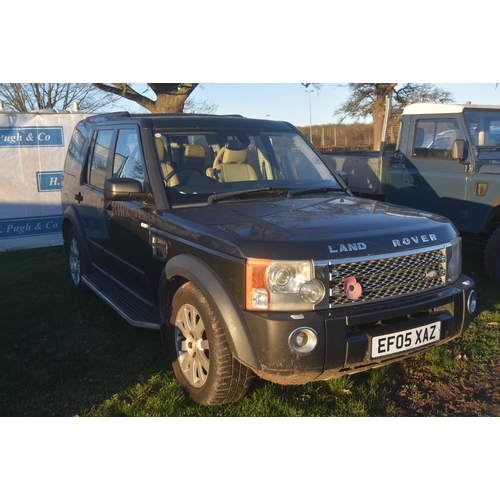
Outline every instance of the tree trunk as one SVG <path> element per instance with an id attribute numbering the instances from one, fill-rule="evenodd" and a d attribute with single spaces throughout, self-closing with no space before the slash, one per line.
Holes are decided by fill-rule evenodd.
<path id="1" fill-rule="evenodd" d="M 373 108 L 372 114 L 373 118 L 373 149 L 379 152 L 382 139 L 382 134 L 385 109 L 384 102 L 385 104 L 385 99 L 383 95 L 378 95 L 374 103 Z"/>
<path id="2" fill-rule="evenodd" d="M 137 92 L 127 83 L 115 83 L 111 85 L 100 83 L 93 83 L 93 85 L 99 89 L 119 96 L 134 101 L 153 113 L 182 113 L 184 108 L 185 101 L 198 85 L 198 83 L 148 83 L 149 87 L 156 95 L 156 100 L 151 99 L 142 94 Z"/>
<path id="3" fill-rule="evenodd" d="M 148 107 L 149 110 L 153 113 L 183 113 L 184 105 L 188 95 L 184 94 L 158 94 L 154 106 Z"/>
<path id="4" fill-rule="evenodd" d="M 395 83 L 383 83 L 379 84 L 376 84 L 375 99 L 372 110 L 373 124 L 373 134 L 374 150 L 378 151 L 380 150 L 381 142 L 386 138 L 382 138 L 382 134 L 385 112 L 385 101 L 386 97 L 392 98 L 393 91 L 397 84 Z"/>

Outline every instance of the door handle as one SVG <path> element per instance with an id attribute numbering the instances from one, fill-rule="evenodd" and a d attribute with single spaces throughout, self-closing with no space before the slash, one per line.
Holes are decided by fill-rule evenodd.
<path id="1" fill-rule="evenodd" d="M 75 200 L 79 202 L 77 203 L 81 203 L 83 200 L 83 195 L 82 197 L 81 192 L 78 192 L 80 193 L 74 195 Z"/>

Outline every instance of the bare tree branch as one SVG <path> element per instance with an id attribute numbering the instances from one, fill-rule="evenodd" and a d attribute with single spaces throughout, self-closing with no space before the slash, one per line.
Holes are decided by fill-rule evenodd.
<path id="1" fill-rule="evenodd" d="M 119 98 L 108 94 L 104 94 L 98 90 L 93 85 L 86 83 L 0 83 L 0 100 L 4 101 L 5 108 L 12 111 L 25 112 L 42 109 L 59 109 L 63 110 L 71 108 L 76 101 L 80 111 L 90 113 L 102 110 L 114 103 Z"/>
<path id="2" fill-rule="evenodd" d="M 151 99 L 143 94 L 138 92 L 128 83 L 115 83 L 111 84 L 97 83 L 92 83 L 95 87 L 101 90 L 127 99 L 137 103 L 153 113 L 164 112 L 183 112 L 185 101 L 198 85 L 198 83 L 147 83 L 149 89 L 156 94 L 156 100 Z"/>
<path id="3" fill-rule="evenodd" d="M 398 88 L 398 83 L 349 83 L 350 97 L 342 104 L 335 114 L 341 115 L 341 121 L 345 120 L 348 116 L 360 118 L 372 116 L 373 120 L 375 150 L 380 143 L 382 127 L 385 110 L 385 100 L 387 96 L 396 104 L 403 106 L 417 102 L 449 102 L 453 99 L 451 93 L 447 92 L 432 84 L 417 84 L 407 83 Z"/>
<path id="4" fill-rule="evenodd" d="M 154 107 L 155 101 L 154 101 L 139 93 L 134 90 L 131 86 L 126 83 L 113 83 L 113 85 L 110 85 L 102 83 L 93 83 L 91 84 L 100 90 L 119 96 L 135 102 L 147 109 Z"/>

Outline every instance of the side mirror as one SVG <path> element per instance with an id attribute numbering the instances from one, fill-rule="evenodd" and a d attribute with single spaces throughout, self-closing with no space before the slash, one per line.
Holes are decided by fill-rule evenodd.
<path id="1" fill-rule="evenodd" d="M 453 144 L 452 151 L 452 159 L 459 161 L 464 161 L 466 156 L 465 149 L 466 149 L 465 145 L 465 140 L 461 139 L 456 139 Z"/>
<path id="2" fill-rule="evenodd" d="M 142 183 L 134 179 L 126 178 L 113 178 L 105 181 L 104 188 L 104 198 L 109 201 L 122 201 L 145 200 L 148 196 L 148 194 L 143 192 L 142 187 Z"/>
<path id="3" fill-rule="evenodd" d="M 346 172 L 338 170 L 335 170 L 336 173 L 342 180 L 346 185 L 347 187 L 348 183 L 348 175 Z"/>

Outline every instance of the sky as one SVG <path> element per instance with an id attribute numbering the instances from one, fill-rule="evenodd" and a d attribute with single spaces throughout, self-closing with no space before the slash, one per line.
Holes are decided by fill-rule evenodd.
<path id="1" fill-rule="evenodd" d="M 348 96 L 347 84 L 323 83 L 318 92 L 310 86 L 306 89 L 301 83 L 238 83 L 232 84 L 222 83 L 210 84 L 202 84 L 200 89 L 196 89 L 192 95 L 195 100 L 207 100 L 217 105 L 216 114 L 240 114 L 247 117 L 287 121 L 296 126 L 320 125 L 338 122 L 339 118 L 335 113 Z M 435 83 L 441 88 L 450 92 L 455 103 L 464 103 L 469 100 L 474 104 L 493 104 L 500 105 L 500 87 L 493 83 L 458 84 L 454 83 Z"/>
<path id="2" fill-rule="evenodd" d="M 192 94 L 193 99 L 199 101 L 207 101 L 216 107 L 215 114 L 238 114 L 246 117 L 285 121 L 289 122 L 296 126 L 323 125 L 339 122 L 340 116 L 336 112 L 349 95 L 346 83 L 321 83 L 321 87 L 305 86 L 300 83 L 204 83 L 199 85 Z M 495 83 L 434 83 L 439 87 L 451 93 L 454 102 L 463 104 L 469 101 L 473 104 L 483 104 L 500 105 L 500 86 Z M 144 108 L 122 99 L 116 107 L 135 112 L 144 112 Z M 353 120 L 347 119 L 346 124 Z"/>
<path id="3" fill-rule="evenodd" d="M 307 88 L 300 83 L 201 83 L 192 94 L 192 98 L 197 101 L 207 101 L 215 106 L 215 114 L 238 114 L 246 117 L 286 121 L 296 126 L 323 125 L 339 122 L 340 116 L 336 112 L 349 95 L 346 83 L 322 83 L 318 89 L 311 85 Z M 495 83 L 437 83 L 428 81 L 451 93 L 454 103 L 464 103 L 500 105 L 500 86 Z M 122 98 L 115 106 L 115 110 L 128 110 L 132 112 L 147 112 L 143 107 Z M 346 119 L 347 123 L 354 120 Z M 141 84 L 138 88 L 145 87 Z"/>

